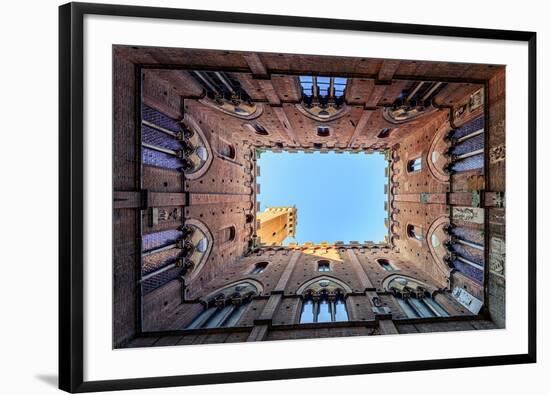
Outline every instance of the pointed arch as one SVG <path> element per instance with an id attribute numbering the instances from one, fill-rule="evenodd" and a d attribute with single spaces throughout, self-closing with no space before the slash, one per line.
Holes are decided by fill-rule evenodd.
<path id="1" fill-rule="evenodd" d="M 306 290 L 310 289 L 318 284 L 318 288 L 329 288 L 332 286 L 334 289 L 339 288 L 345 293 L 351 293 L 352 291 L 351 287 L 340 280 L 334 277 L 325 275 L 321 275 L 310 280 L 306 282 L 297 290 L 296 295 L 302 295 Z M 325 284 L 320 284 L 323 280 L 330 283 L 326 286 L 322 286 Z"/>
<path id="2" fill-rule="evenodd" d="M 319 276 L 302 285 L 296 293 L 301 296 L 301 303 L 300 324 L 321 323 L 327 322 L 348 321 L 349 319 L 348 310 L 346 300 L 346 294 L 352 292 L 351 288 L 341 280 L 330 276 Z"/>
<path id="3" fill-rule="evenodd" d="M 437 280 L 439 281 L 447 287 L 449 286 L 449 281 L 451 272 L 451 268 L 447 264 L 444 259 L 447 252 L 444 243 L 447 238 L 444 228 L 449 224 L 449 217 L 446 215 L 442 215 L 434 220 L 428 229 L 426 236 L 427 243 L 435 266 L 435 273 L 437 273 Z"/>
<path id="4" fill-rule="evenodd" d="M 200 146 L 206 150 L 206 154 L 196 151 L 195 152 L 196 159 L 200 165 L 195 171 L 185 173 L 186 179 L 192 180 L 197 179 L 203 176 L 207 171 L 212 163 L 213 157 L 212 149 L 209 142 L 201 128 L 198 123 L 190 114 L 186 113 L 184 116 L 183 121 L 196 134 L 193 138 L 195 144 L 201 143 Z"/>
<path id="5" fill-rule="evenodd" d="M 189 225 L 198 229 L 206 238 L 206 246 L 202 242 L 201 248 L 195 252 L 200 252 L 201 256 L 199 262 L 194 262 L 194 266 L 185 279 L 186 283 L 190 283 L 200 272 L 208 259 L 213 247 L 213 242 L 214 240 L 212 234 L 209 229 L 202 221 L 196 219 L 191 218 L 185 220 L 185 225 Z"/>
<path id="6" fill-rule="evenodd" d="M 258 296 L 263 292 L 264 288 L 263 284 L 259 281 L 255 279 L 251 278 L 244 278 L 222 286 L 214 291 L 211 292 L 203 298 L 201 298 L 203 302 L 207 303 L 218 296 L 222 294 L 230 294 L 234 290 L 238 292 L 244 291 L 245 295 L 251 292 Z M 247 287 L 241 290 L 235 288 L 240 285 Z"/>
<path id="7" fill-rule="evenodd" d="M 261 116 L 264 111 L 264 107 L 262 103 L 251 103 L 251 104 L 243 102 L 236 104 L 230 100 L 222 99 L 220 103 L 217 102 L 205 96 L 204 98 L 197 100 L 201 103 L 209 107 L 222 112 L 222 113 L 241 119 L 248 120 L 252 120 L 257 118 Z"/>
<path id="8" fill-rule="evenodd" d="M 412 318 L 449 317 L 449 312 L 432 297 L 438 289 L 412 277 L 397 274 L 388 276 L 383 282 L 383 286 L 385 290 L 392 293 L 399 307 L 407 317 Z"/>
<path id="9" fill-rule="evenodd" d="M 193 319 L 186 327 L 186 329 L 215 328 L 224 327 L 233 327 L 240 324 L 250 303 L 252 298 L 260 294 L 263 290 L 263 286 L 259 281 L 247 278 L 223 286 L 212 292 L 200 300 L 204 306 L 202 311 L 197 315 Z"/>
<path id="10" fill-rule="evenodd" d="M 426 283 L 411 276 L 395 273 L 397 274 L 390 274 L 382 280 L 382 288 L 386 291 L 391 291 L 391 282 L 395 280 L 400 278 L 406 280 L 407 282 L 414 283 L 420 286 L 427 292 L 431 295 L 439 289 L 432 285 Z"/>
<path id="11" fill-rule="evenodd" d="M 448 162 L 447 158 L 444 154 L 448 148 L 449 145 L 444 138 L 450 129 L 450 124 L 447 122 L 437 129 L 431 142 L 426 158 L 426 166 L 436 181 L 443 183 L 449 183 L 449 175 L 445 171 L 445 166 Z"/>

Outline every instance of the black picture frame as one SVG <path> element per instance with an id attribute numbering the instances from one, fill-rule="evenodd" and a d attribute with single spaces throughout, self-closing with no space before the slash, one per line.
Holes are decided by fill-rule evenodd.
<path id="1" fill-rule="evenodd" d="M 59 388 L 69 392 L 85 392 L 257 381 L 378 373 L 530 363 L 536 362 L 536 32 L 499 30 L 331 19 L 288 16 L 118 5 L 79 3 L 69 3 L 59 7 L 59 242 Z M 83 288 L 84 282 L 83 263 L 84 205 L 83 187 L 84 181 L 83 155 L 84 151 L 83 120 L 83 19 L 86 14 L 167 19 L 293 27 L 301 27 L 370 32 L 517 41 L 528 43 L 528 203 L 529 255 L 528 268 L 528 353 L 507 355 L 354 365 L 187 375 L 96 381 L 83 381 Z"/>

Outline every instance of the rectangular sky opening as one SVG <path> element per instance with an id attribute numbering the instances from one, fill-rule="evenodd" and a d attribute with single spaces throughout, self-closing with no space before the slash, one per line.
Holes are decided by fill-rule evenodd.
<path id="1" fill-rule="evenodd" d="M 319 243 L 325 241 L 331 243 L 341 241 L 347 244 L 351 241 L 381 243 L 389 233 L 384 222 L 387 218 L 385 185 L 389 183 L 385 169 L 389 165 L 383 153 L 367 153 L 276 152 L 268 151 L 258 154 L 257 164 L 260 168 L 260 175 L 257 179 L 260 186 L 260 192 L 257 197 L 262 212 L 270 207 L 297 207 L 297 220 L 294 237 L 289 236 L 284 239 L 283 246 L 295 242 L 301 244 L 308 242 Z"/>

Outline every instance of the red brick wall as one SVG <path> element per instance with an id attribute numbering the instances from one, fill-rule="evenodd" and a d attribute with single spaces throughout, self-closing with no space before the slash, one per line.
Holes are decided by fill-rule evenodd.
<path id="1" fill-rule="evenodd" d="M 128 343 L 135 333 L 137 312 L 136 298 L 139 268 L 139 239 L 142 233 L 176 228 L 189 219 L 200 220 L 213 236 L 213 248 L 204 267 L 185 288 L 185 301 L 181 280 L 175 280 L 146 295 L 142 302 L 143 330 L 182 329 L 203 309 L 198 299 L 232 282 L 250 278 L 258 280 L 265 290 L 250 305 L 238 325 L 250 328 L 265 308 L 269 298 L 278 293 L 284 294 L 272 313 L 273 328 L 266 335 L 267 340 L 274 339 L 378 334 L 371 301 L 365 290 L 377 292 L 383 306 L 390 307 L 395 320 L 405 318 L 393 297 L 382 289 L 383 280 L 390 274 L 403 274 L 428 283 L 434 288 L 448 288 L 448 274 L 438 266 L 426 241 L 411 240 L 407 235 L 407 223 L 421 226 L 426 236 L 432 224 L 450 214 L 444 197 L 452 186 L 428 165 L 434 149 L 443 154 L 445 144 L 439 138 L 452 128 L 478 115 L 479 111 L 457 119 L 451 116 L 482 85 L 467 83 L 449 83 L 436 97 L 437 111 L 402 125 L 389 124 L 382 115 L 383 106 L 390 105 L 403 89 L 419 79 L 444 78 L 460 74 L 462 78 L 487 79 L 489 149 L 494 155 L 485 174 L 479 170 L 457 174 L 452 179 L 453 192 L 479 190 L 504 191 L 504 162 L 497 157 L 504 144 L 504 69 L 479 65 L 441 64 L 426 62 L 398 61 L 394 64 L 377 59 L 306 57 L 299 55 L 260 54 L 259 59 L 266 71 L 277 70 L 262 82 L 254 78 L 249 59 L 236 52 L 116 47 L 114 68 L 115 105 L 114 140 L 114 190 L 119 191 L 138 191 L 143 188 L 155 192 L 185 193 L 186 201 L 181 219 L 148 226 L 146 213 L 137 208 L 115 209 L 113 217 L 114 245 L 114 343 L 118 346 Z M 329 148 L 377 149 L 394 147 L 391 181 L 390 229 L 395 236 L 393 249 L 353 249 L 354 257 L 343 249 L 338 260 L 331 261 L 332 272 L 317 273 L 317 260 L 327 258 L 299 252 L 296 261 L 292 261 L 294 251 L 265 250 L 245 257 L 255 224 L 246 222 L 246 215 L 255 213 L 253 146 L 272 146 L 283 142 L 285 147 L 307 148 L 318 142 Z M 246 72 L 234 75 L 255 99 L 266 99 L 262 115 L 252 121 L 245 121 L 208 107 L 198 101 L 203 92 L 187 71 L 147 70 L 142 80 L 143 102 L 177 120 L 189 115 L 197 122 L 212 152 L 213 159 L 206 173 L 198 179 L 189 180 L 178 171 L 141 166 L 135 123 L 135 62 L 181 64 L 210 64 Z M 301 114 L 295 106 L 299 100 L 295 76 L 283 75 L 285 70 L 309 74 L 331 70 L 354 75 L 346 96 L 350 108 L 346 115 L 328 125 L 335 133 L 322 139 L 314 131 L 319 123 Z M 353 290 L 346 300 L 350 319 L 367 322 L 366 326 L 305 329 L 290 328 L 300 319 L 301 299 L 296 293 L 304 282 L 321 275 L 334 276 Z M 183 334 L 176 339 L 171 337 L 134 341 L 132 346 L 245 341 L 250 331 L 235 329 L 234 333 Z M 504 277 L 489 273 L 488 304 L 492 319 L 501 327 L 504 323 Z M 401 333 L 439 330 L 482 329 L 490 325 L 481 320 L 455 323 L 398 324 L 397 331 Z M 503 209 L 489 209 L 489 236 L 504 239 Z M 451 285 L 464 287 L 476 297 L 483 296 L 481 288 L 458 273 L 451 278 Z M 219 241 L 220 229 L 235 226 L 235 241 L 223 244 Z M 235 146 L 235 160 L 224 159 L 219 153 L 222 141 Z M 422 170 L 417 173 L 406 173 L 407 160 L 422 157 Z M 267 136 L 258 135 L 245 124 L 260 122 L 269 131 Z M 377 257 L 388 259 L 397 270 L 387 273 L 376 262 Z M 255 262 L 271 262 L 262 274 L 250 274 Z M 457 315 L 465 313 L 447 294 L 442 294 Z M 388 138 L 380 139 L 375 136 L 385 126 L 393 129 Z M 285 271 L 291 262 L 295 264 L 292 272 Z M 401 78 L 392 81 L 394 73 Z"/>

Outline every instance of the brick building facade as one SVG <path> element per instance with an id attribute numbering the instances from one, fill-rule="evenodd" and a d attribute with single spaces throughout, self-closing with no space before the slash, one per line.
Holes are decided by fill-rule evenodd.
<path id="1" fill-rule="evenodd" d="M 503 66 L 415 61 L 163 48 L 115 46 L 113 50 L 114 115 L 113 302 L 113 344 L 115 348 L 151 346 L 503 328 L 505 324 L 504 119 L 505 70 Z M 281 246 L 263 244 L 258 239 L 257 217 L 258 169 L 256 158 L 258 150 L 289 151 L 384 152 L 388 161 L 388 238 L 384 243 L 343 242 Z"/>

